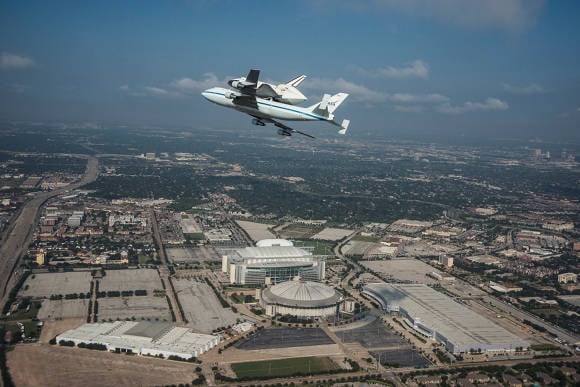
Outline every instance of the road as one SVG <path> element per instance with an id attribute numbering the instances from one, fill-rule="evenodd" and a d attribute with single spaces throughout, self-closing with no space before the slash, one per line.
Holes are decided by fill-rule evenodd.
<path id="1" fill-rule="evenodd" d="M 557 335 L 560 339 L 573 344 L 580 342 L 580 336 L 576 335 L 537 316 L 519 309 L 508 303 L 488 295 L 484 297 L 484 301 L 504 311 L 504 313 L 509 314 L 523 320 L 525 319 L 545 328 L 547 331 Z"/>
<path id="2" fill-rule="evenodd" d="M 155 214 L 154 207 L 150 207 L 150 215 L 153 233 L 158 249 L 158 255 L 162 264 L 159 268 L 159 275 L 166 285 L 165 290 L 174 313 L 175 321 L 177 324 L 182 325 L 185 323 L 184 317 L 182 314 L 171 280 L 171 276 L 162 242 L 161 236 L 159 230 L 157 219 Z"/>
<path id="3" fill-rule="evenodd" d="M 0 248 L 0 288 L 1 306 L 6 303 L 10 289 L 18 282 L 19 274 L 18 267 L 22 253 L 26 250 L 38 219 L 40 207 L 48 200 L 54 197 L 92 182 L 97 179 L 99 166 L 97 158 L 91 156 L 81 155 L 69 155 L 87 159 L 87 165 L 84 176 L 80 181 L 52 191 L 39 193 L 31 200 L 26 203 L 22 208 L 18 217 L 15 221 L 10 234 Z"/>

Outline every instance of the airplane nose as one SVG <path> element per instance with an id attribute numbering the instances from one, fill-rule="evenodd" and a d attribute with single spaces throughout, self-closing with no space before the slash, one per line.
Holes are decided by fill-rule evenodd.
<path id="1" fill-rule="evenodd" d="M 209 97 L 210 93 L 208 93 L 208 90 L 204 90 L 201 94 L 203 97 L 209 100 L 210 99 Z"/>

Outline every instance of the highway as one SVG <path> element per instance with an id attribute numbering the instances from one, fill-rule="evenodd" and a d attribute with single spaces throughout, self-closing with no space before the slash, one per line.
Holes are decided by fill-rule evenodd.
<path id="1" fill-rule="evenodd" d="M 548 331 L 558 336 L 562 340 L 566 341 L 573 344 L 580 342 L 580 337 L 577 335 L 547 321 L 537 316 L 523 310 L 521 310 L 508 303 L 488 295 L 489 296 L 484 296 L 484 301 L 502 310 L 506 313 L 510 314 L 522 320 L 526 319 L 538 325 L 543 327 Z"/>
<path id="2" fill-rule="evenodd" d="M 18 268 L 22 254 L 26 249 L 29 243 L 39 216 L 39 210 L 46 201 L 54 197 L 95 181 L 98 175 L 99 166 L 98 159 L 92 156 L 80 155 L 68 155 L 70 156 L 83 158 L 87 159 L 87 165 L 84 176 L 80 181 L 52 191 L 39 193 L 31 200 L 26 203 L 22 208 L 19 215 L 16 219 L 9 235 L 0 247 L 0 295 L 1 305 L 5 304 L 11 289 L 17 282 L 20 275 Z"/>

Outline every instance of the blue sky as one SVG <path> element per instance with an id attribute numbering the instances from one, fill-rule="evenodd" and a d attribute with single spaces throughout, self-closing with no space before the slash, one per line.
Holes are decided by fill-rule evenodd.
<path id="1" fill-rule="evenodd" d="M 0 1 L 0 120 L 124 122 L 147 125 L 178 125 L 208 128 L 248 127 L 249 117 L 210 104 L 199 95 L 204 88 L 224 85 L 228 78 L 245 75 L 250 67 L 261 69 L 264 80 L 285 81 L 304 72 L 309 77 L 300 87 L 313 104 L 326 92 L 344 91 L 352 94 L 336 115 L 352 119 L 351 131 L 389 137 L 398 134 L 444 133 L 454 135 L 562 138 L 580 140 L 580 22 L 580 1 L 506 0 L 380 0 L 361 2 L 337 1 Z"/>

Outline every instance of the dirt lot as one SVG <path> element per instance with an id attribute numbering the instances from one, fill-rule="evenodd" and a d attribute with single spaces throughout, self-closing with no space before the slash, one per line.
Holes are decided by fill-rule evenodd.
<path id="1" fill-rule="evenodd" d="M 195 376 L 193 371 L 194 365 L 186 363 L 135 356 L 122 355 L 106 352 L 83 349 L 43 345 L 19 345 L 12 351 L 8 353 L 8 365 L 15 386 L 127 386 L 166 385 L 184 383 L 191 383 Z"/>
<path id="2" fill-rule="evenodd" d="M 48 344 L 51 339 L 64 332 L 70 329 L 78 328 L 77 327 L 86 323 L 86 318 L 68 318 L 70 319 L 65 319 L 53 321 L 46 321 L 42 330 L 40 337 L 40 342 L 44 344 Z"/>

